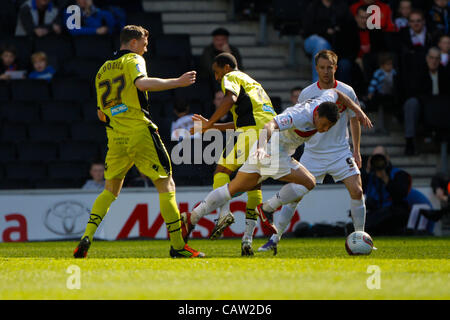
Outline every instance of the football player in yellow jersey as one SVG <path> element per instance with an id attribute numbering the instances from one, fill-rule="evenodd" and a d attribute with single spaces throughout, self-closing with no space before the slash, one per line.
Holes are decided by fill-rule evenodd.
<path id="1" fill-rule="evenodd" d="M 180 215 L 175 197 L 175 186 L 172 176 L 172 171 L 170 159 L 158 133 L 158 129 L 149 116 L 149 108 L 148 91 L 159 91 L 188 86 L 194 83 L 196 79 L 195 71 L 186 72 L 178 78 L 168 79 L 152 78 L 147 76 L 145 61 L 142 56 L 147 50 L 149 32 L 140 26 L 127 25 L 123 28 L 120 34 L 120 50 L 110 59 L 106 61 L 98 71 L 95 81 L 97 95 L 99 119 L 105 122 L 108 140 L 108 150 L 105 161 L 105 189 L 96 199 L 92 208 L 89 222 L 79 244 L 74 251 L 74 258 L 85 258 L 93 240 L 93 236 L 113 201 L 116 200 L 121 190 L 126 173 L 134 165 L 144 174 L 152 180 L 159 194 L 160 211 L 168 229 L 171 244 L 170 257 L 204 257 L 203 253 L 190 248 L 184 241 L 182 236 Z"/>
<path id="2" fill-rule="evenodd" d="M 236 142 L 233 136 L 231 141 L 227 141 L 227 145 L 234 144 L 234 148 L 225 147 L 217 165 L 214 175 L 213 189 L 215 189 L 225 185 L 230 182 L 230 175 L 242 166 L 249 154 L 250 149 L 259 136 L 259 131 L 276 115 L 270 99 L 260 84 L 243 72 L 238 70 L 235 57 L 228 53 L 221 53 L 215 57 L 212 67 L 214 71 L 216 80 L 220 82 L 225 96 L 221 105 L 209 120 L 199 115 L 193 115 L 193 121 L 202 121 L 202 132 L 212 128 L 222 130 L 235 129 L 238 134 Z M 241 255 L 253 255 L 252 242 L 253 235 L 258 216 L 255 212 L 255 207 L 263 201 L 260 184 L 252 190 L 247 192 L 248 198 L 246 209 L 246 227 L 242 240 Z M 211 235 L 211 239 L 219 239 L 225 228 L 234 223 L 234 217 L 229 208 L 229 202 L 220 207 L 219 216 L 216 225 Z M 182 218 L 185 223 L 183 227 L 183 233 L 186 241 L 188 236 L 197 222 L 190 219 L 190 213 L 182 213 Z M 222 124 L 215 123 L 230 111 L 233 116 L 233 122 Z"/>

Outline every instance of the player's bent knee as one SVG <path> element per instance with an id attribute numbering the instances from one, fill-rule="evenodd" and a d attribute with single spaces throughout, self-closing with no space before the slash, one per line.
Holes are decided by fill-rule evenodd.
<path id="1" fill-rule="evenodd" d="M 363 191 L 362 188 L 355 188 L 355 189 L 350 191 L 350 197 L 355 200 L 359 200 L 362 199 L 363 195 Z"/>

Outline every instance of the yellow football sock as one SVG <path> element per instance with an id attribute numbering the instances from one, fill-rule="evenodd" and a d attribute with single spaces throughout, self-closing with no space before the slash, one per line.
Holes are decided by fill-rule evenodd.
<path id="1" fill-rule="evenodd" d="M 105 189 L 96 199 L 93 205 L 91 212 L 89 221 L 86 227 L 85 232 L 82 237 L 88 236 L 90 241 L 93 242 L 93 237 L 96 231 L 104 217 L 108 212 L 112 202 L 116 200 L 116 196 L 109 191 Z"/>
<path id="2" fill-rule="evenodd" d="M 213 180 L 213 189 L 215 189 L 227 184 L 228 183 L 230 182 L 230 177 L 228 174 L 221 172 L 219 172 L 215 174 Z"/>
<path id="3" fill-rule="evenodd" d="M 161 214 L 166 224 L 169 234 L 171 244 L 174 249 L 179 250 L 184 248 L 185 243 L 182 237 L 180 215 L 175 196 L 175 192 L 167 192 L 165 193 L 160 193 L 159 196 L 160 204 L 160 208 Z"/>
<path id="4" fill-rule="evenodd" d="M 261 203 L 263 198 L 262 195 L 262 191 L 260 190 L 251 190 L 253 191 L 248 191 L 247 194 L 248 198 L 246 206 L 246 218 L 248 219 L 257 220 L 258 216 L 255 212 L 255 208 Z"/>

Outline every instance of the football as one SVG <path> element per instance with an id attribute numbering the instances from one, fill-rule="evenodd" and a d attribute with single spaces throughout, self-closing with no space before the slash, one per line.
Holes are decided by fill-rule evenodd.
<path id="1" fill-rule="evenodd" d="M 373 241 L 371 237 L 368 233 L 361 231 L 355 231 L 348 236 L 345 243 L 345 247 L 349 255 L 369 255 L 372 251 L 374 249 L 373 245 Z"/>

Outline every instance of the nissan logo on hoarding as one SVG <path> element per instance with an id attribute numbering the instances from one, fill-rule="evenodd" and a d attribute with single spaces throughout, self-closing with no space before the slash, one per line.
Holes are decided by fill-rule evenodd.
<path id="1" fill-rule="evenodd" d="M 52 232 L 59 235 L 68 236 L 73 236 L 80 235 L 84 230 L 89 217 L 90 210 L 80 202 L 68 200 L 66 201 L 58 202 L 48 209 L 45 215 L 44 222 L 45 226 Z"/>

